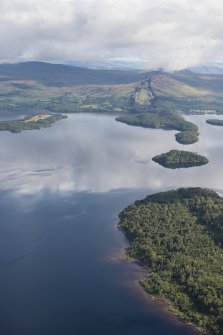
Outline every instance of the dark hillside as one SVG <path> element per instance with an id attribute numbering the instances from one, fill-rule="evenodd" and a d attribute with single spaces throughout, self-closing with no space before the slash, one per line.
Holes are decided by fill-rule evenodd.
<path id="1" fill-rule="evenodd" d="M 53 64 L 42 62 L 23 62 L 25 63 L 13 64 L 0 64 L 0 81 L 11 80 L 30 80 L 39 81 L 47 85 L 58 86 L 63 86 L 91 84 L 98 84 L 102 85 L 111 84 L 125 84 L 144 80 L 147 76 L 145 72 L 133 71 L 104 70 L 94 70 L 90 69 L 58 64 Z"/>

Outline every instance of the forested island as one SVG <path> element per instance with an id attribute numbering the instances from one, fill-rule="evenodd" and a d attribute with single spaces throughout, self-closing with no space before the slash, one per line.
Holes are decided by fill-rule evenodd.
<path id="1" fill-rule="evenodd" d="M 198 127 L 194 124 L 185 120 L 182 116 L 173 111 L 166 110 L 168 111 L 151 112 L 145 113 L 125 115 L 116 118 L 117 121 L 125 123 L 132 126 L 138 126 L 148 128 L 160 129 L 169 130 L 177 130 L 182 132 L 176 135 L 176 140 L 180 143 L 186 144 L 190 144 L 195 143 L 198 139 Z"/>
<path id="2" fill-rule="evenodd" d="M 0 131 L 9 131 L 13 133 L 18 133 L 24 130 L 35 130 L 43 128 L 49 127 L 55 122 L 68 117 L 62 114 L 40 114 L 42 115 L 38 115 L 28 116 L 20 120 L 16 120 L 0 121 Z"/>
<path id="3" fill-rule="evenodd" d="M 196 143 L 199 139 L 199 135 L 198 131 L 191 131 L 187 130 L 189 131 L 184 131 L 176 134 L 175 137 L 177 142 L 181 144 L 185 144 L 186 145 Z"/>
<path id="4" fill-rule="evenodd" d="M 186 151 L 175 150 L 171 150 L 171 151 L 156 156 L 151 159 L 164 167 L 172 169 L 181 168 L 186 168 L 205 165 L 209 162 L 207 158 L 201 155 L 192 152 Z"/>
<path id="5" fill-rule="evenodd" d="M 223 200 L 218 194 L 211 190 L 198 188 L 182 188 L 177 190 L 159 193 L 148 196 L 143 200 L 135 202 L 119 214 L 120 221 L 118 226 L 126 235 L 130 243 L 127 253 L 131 257 L 138 260 L 142 266 L 149 267 L 150 271 L 147 277 L 140 281 L 141 284 L 149 294 L 171 301 L 171 310 L 176 313 L 182 321 L 193 323 L 202 329 L 214 335 L 223 335 L 223 252 L 222 248 L 223 242 Z"/>
<path id="6" fill-rule="evenodd" d="M 206 123 L 210 124 L 211 125 L 219 126 L 223 126 L 223 120 L 219 119 L 209 119 L 205 121 L 207 122 Z"/>

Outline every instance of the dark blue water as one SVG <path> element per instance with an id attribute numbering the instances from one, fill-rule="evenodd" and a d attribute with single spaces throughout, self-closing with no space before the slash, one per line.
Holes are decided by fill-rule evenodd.
<path id="1" fill-rule="evenodd" d="M 123 260 L 124 249 L 127 243 L 122 233 L 116 229 L 117 215 L 125 206 L 149 193 L 168 188 L 174 185 L 187 186 L 189 178 L 191 187 L 198 184 L 215 187 L 218 179 L 218 188 L 223 188 L 220 170 L 216 161 L 222 160 L 217 153 L 222 146 L 219 140 L 223 133 L 210 126 L 206 126 L 203 120 L 199 119 L 201 130 L 201 143 L 194 145 L 213 158 L 213 162 L 207 167 L 172 173 L 151 162 L 150 157 L 170 148 L 180 146 L 174 142 L 174 133 L 133 128 L 115 122 L 113 117 L 89 115 L 75 115 L 55 124 L 52 128 L 39 131 L 28 131 L 21 134 L 0 133 L 1 175 L 0 214 L 0 335 L 56 335 L 62 334 L 89 335 L 93 334 L 120 335 L 196 335 L 195 330 L 179 322 L 176 317 L 167 312 L 162 304 L 147 299 L 137 282 L 144 274 L 136 264 Z"/>

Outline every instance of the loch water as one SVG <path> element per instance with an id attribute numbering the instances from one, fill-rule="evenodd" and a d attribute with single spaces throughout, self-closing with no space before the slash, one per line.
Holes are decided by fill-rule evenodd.
<path id="1" fill-rule="evenodd" d="M 194 335 L 198 332 L 190 326 L 183 324 L 173 315 L 166 311 L 166 306 L 159 302 L 149 299 L 137 283 L 145 274 L 136 263 L 124 260 L 124 251 L 128 244 L 123 234 L 117 229 L 118 213 L 129 204 L 152 193 L 178 187 L 199 186 L 223 190 L 222 166 L 223 162 L 223 128 L 206 125 L 206 116 L 192 116 L 187 118 L 199 125 L 200 141 L 190 146 L 182 146 L 175 141 L 174 131 L 154 130 L 128 126 L 115 121 L 115 116 L 87 114 L 74 114 L 46 129 L 27 131 L 17 134 L 0 132 L 0 295 L 0 334 L 5 335 L 74 335 Z M 190 150 L 206 156 L 210 161 L 208 165 L 187 169 L 168 170 L 153 162 L 152 157 L 172 149 Z"/>

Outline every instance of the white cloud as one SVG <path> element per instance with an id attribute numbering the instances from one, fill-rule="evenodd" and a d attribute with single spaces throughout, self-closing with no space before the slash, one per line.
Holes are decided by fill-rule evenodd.
<path id="1" fill-rule="evenodd" d="M 18 61 L 30 59 L 37 59 L 53 61 L 75 60 L 105 62 L 114 59 L 137 59 L 146 67 L 164 67 L 170 69 L 181 68 L 195 64 L 223 58 L 223 35 L 222 31 L 223 13 L 223 4 L 218 0 L 204 0 L 200 1 L 184 0 L 158 0 L 154 3 L 150 0 L 61 0 L 1 0 L 0 7 L 0 61 Z"/>

